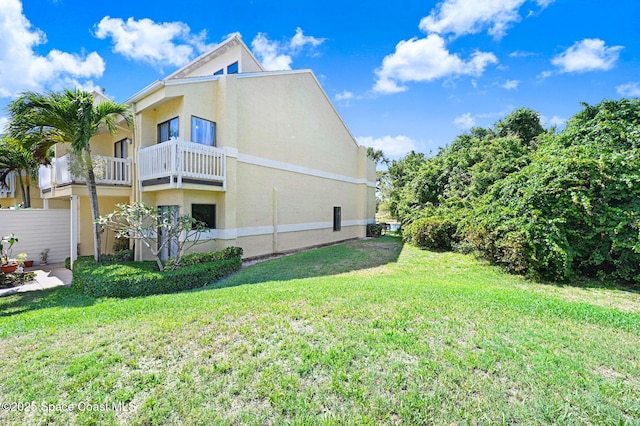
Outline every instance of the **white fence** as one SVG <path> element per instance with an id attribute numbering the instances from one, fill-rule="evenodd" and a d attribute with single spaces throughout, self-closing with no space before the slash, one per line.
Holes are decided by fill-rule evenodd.
<path id="1" fill-rule="evenodd" d="M 1 209 L 0 214 L 0 236 L 5 236 L 12 233 L 20 239 L 12 247 L 12 257 L 16 258 L 19 253 L 27 253 L 27 260 L 34 260 L 37 265 L 40 259 L 40 254 L 44 249 L 49 249 L 48 263 L 54 263 L 63 262 L 70 254 L 70 212 L 66 209 L 37 209 L 9 210 Z"/>

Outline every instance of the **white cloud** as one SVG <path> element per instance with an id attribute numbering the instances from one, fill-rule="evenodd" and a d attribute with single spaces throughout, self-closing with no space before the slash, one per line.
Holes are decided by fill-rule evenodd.
<path id="1" fill-rule="evenodd" d="M 430 15 L 423 18 L 420 23 L 420 29 L 428 33 L 449 34 L 456 36 L 479 33 L 486 28 L 489 34 L 497 39 L 502 38 L 513 24 L 521 20 L 519 9 L 528 0 L 494 0 L 488 1 L 466 0 L 444 0 L 431 11 Z M 542 10 L 555 0 L 536 0 L 538 5 Z"/>
<path id="2" fill-rule="evenodd" d="M 476 122 L 474 118 L 471 113 L 467 112 L 453 120 L 453 124 L 454 124 L 460 128 L 466 130 L 470 129 L 475 126 Z"/>
<path id="3" fill-rule="evenodd" d="M 505 83 L 500 86 L 501 87 L 507 90 L 509 90 L 516 89 L 518 86 L 520 82 L 519 80 L 507 80 Z"/>
<path id="4" fill-rule="evenodd" d="M 279 42 L 269 40 L 264 33 L 258 33 L 251 43 L 252 49 L 266 70 L 291 70 L 292 56 L 282 53 L 280 53 L 282 49 Z"/>
<path id="5" fill-rule="evenodd" d="M 316 47 L 322 44 L 326 39 L 324 38 L 318 38 L 311 36 L 305 36 L 301 28 L 296 28 L 296 34 L 288 41 L 281 42 L 268 39 L 266 33 L 258 33 L 251 43 L 251 48 L 266 70 L 291 70 L 292 57 L 306 48 L 312 51 Z"/>
<path id="6" fill-rule="evenodd" d="M 378 93 L 387 94 L 401 92 L 407 89 L 402 83 L 414 81 L 430 81 L 444 77 L 464 75 L 479 76 L 489 64 L 497 63 L 497 57 L 492 53 L 475 51 L 468 61 L 464 61 L 456 54 L 449 53 L 443 38 L 435 34 L 431 34 L 425 38 L 413 38 L 407 41 L 402 41 L 397 44 L 395 52 L 385 57 L 381 68 L 376 70 L 377 80 L 373 90 Z"/>
<path id="7" fill-rule="evenodd" d="M 364 146 L 371 147 L 377 150 L 382 150 L 388 157 L 401 157 L 413 150 L 416 150 L 416 143 L 409 137 L 403 135 L 399 135 L 394 137 L 390 136 L 385 136 L 381 138 L 375 138 L 368 136 L 356 137 L 359 144 Z"/>
<path id="8" fill-rule="evenodd" d="M 334 98 L 337 102 L 341 102 L 343 104 L 347 106 L 350 106 L 350 101 L 356 98 L 356 97 L 353 92 L 352 92 L 345 90 L 343 92 L 336 94 Z"/>
<path id="9" fill-rule="evenodd" d="M 205 44 L 206 30 L 194 35 L 187 24 L 180 22 L 169 22 L 157 23 L 147 18 L 136 20 L 132 17 L 128 18 L 126 22 L 119 18 L 112 18 L 106 15 L 96 26 L 95 36 L 101 39 L 111 38 L 114 44 L 113 51 L 121 54 L 129 59 L 146 63 L 158 68 L 164 65 L 181 66 L 187 63 L 197 54 L 202 53 L 212 46 Z"/>
<path id="10" fill-rule="evenodd" d="M 8 117 L 0 116 L 0 135 L 4 134 L 9 121 Z"/>
<path id="11" fill-rule="evenodd" d="M 510 52 L 509 57 L 515 58 L 522 57 L 528 57 L 536 55 L 532 52 L 520 51 L 515 51 L 511 53 Z"/>
<path id="12" fill-rule="evenodd" d="M 564 126 L 566 123 L 567 119 L 556 115 L 554 115 L 554 116 L 548 119 L 546 117 L 542 117 L 541 119 L 542 123 L 546 123 L 551 126 L 558 127 Z"/>
<path id="13" fill-rule="evenodd" d="M 583 72 L 601 70 L 609 70 L 613 68 L 618 58 L 623 46 L 618 46 L 606 47 L 604 41 L 599 39 L 586 39 L 577 42 L 565 51 L 553 58 L 552 64 L 558 67 L 561 73 Z"/>
<path id="14" fill-rule="evenodd" d="M 635 82 L 633 83 L 629 83 L 617 86 L 616 89 L 618 94 L 622 96 L 629 97 L 640 97 L 640 82 Z"/>
<path id="15" fill-rule="evenodd" d="M 311 36 L 304 36 L 302 29 L 298 27 L 296 30 L 296 33 L 289 43 L 290 48 L 296 50 L 303 49 L 306 45 L 310 45 L 313 48 L 319 46 L 327 39 L 323 38 L 318 38 Z"/>
<path id="16" fill-rule="evenodd" d="M 18 0 L 0 0 L 0 7 L 0 60 L 0 97 L 10 97 L 21 91 L 32 90 L 40 90 L 63 78 L 83 79 L 99 77 L 105 72 L 105 61 L 95 52 L 85 55 L 74 54 L 57 50 L 52 50 L 45 56 L 38 55 L 34 50 L 36 46 L 45 44 L 47 40 L 45 33 L 38 29 L 33 27 L 22 11 L 22 3 Z"/>
<path id="17" fill-rule="evenodd" d="M 351 92 L 346 90 L 342 92 L 337 94 L 335 97 L 335 98 L 337 101 L 348 100 L 352 99 L 356 96 Z"/>

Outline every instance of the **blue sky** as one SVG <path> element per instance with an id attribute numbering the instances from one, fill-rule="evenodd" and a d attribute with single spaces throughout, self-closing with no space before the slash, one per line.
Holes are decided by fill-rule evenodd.
<path id="1" fill-rule="evenodd" d="M 362 143 L 382 149 L 392 158 L 399 158 L 411 150 L 428 153 L 446 145 L 472 126 L 489 126 L 520 106 L 531 108 L 540 113 L 546 126 L 559 125 L 581 109 L 581 101 L 593 104 L 605 99 L 640 96 L 640 3 L 636 0 L 481 0 L 407 1 L 394 2 L 373 0 L 277 1 L 249 0 L 229 1 L 130 1 L 88 2 L 84 0 L 0 0 L 0 126 L 7 122 L 4 106 L 19 92 L 27 90 L 57 90 L 64 87 L 105 88 L 106 94 L 120 103 L 150 83 L 165 76 L 236 31 L 268 69 L 312 69 L 355 137 Z"/>

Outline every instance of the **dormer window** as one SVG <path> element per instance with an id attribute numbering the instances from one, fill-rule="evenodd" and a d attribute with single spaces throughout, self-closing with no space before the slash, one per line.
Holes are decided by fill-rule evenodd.
<path id="1" fill-rule="evenodd" d="M 239 66 L 237 61 L 227 66 L 227 74 L 237 74 L 239 71 Z"/>

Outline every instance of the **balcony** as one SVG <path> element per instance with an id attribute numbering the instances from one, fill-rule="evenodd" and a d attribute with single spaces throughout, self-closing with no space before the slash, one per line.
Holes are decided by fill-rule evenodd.
<path id="1" fill-rule="evenodd" d="M 181 188 L 184 183 L 192 183 L 221 186 L 225 189 L 226 165 L 226 155 L 224 150 L 218 148 L 177 139 L 171 140 L 147 147 L 141 147 L 138 154 L 138 178 L 142 187 L 158 184 L 169 184 L 169 188 Z"/>
<path id="2" fill-rule="evenodd" d="M 16 191 L 16 172 L 14 171 L 9 174 L 6 179 L 6 183 L 8 187 L 0 186 L 0 198 L 14 198 Z"/>
<path id="3" fill-rule="evenodd" d="M 41 166 L 39 170 L 39 186 L 42 192 L 54 188 L 76 183 L 86 183 L 86 178 L 81 167 L 70 153 L 61 157 L 55 158 L 51 160 L 51 166 Z M 94 173 L 97 185 L 131 186 L 131 158 L 126 159 L 96 155 L 92 155 Z"/>

